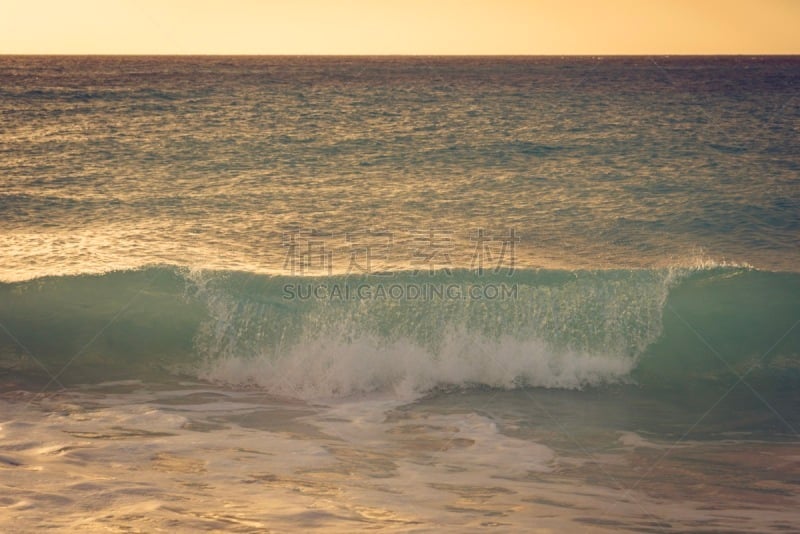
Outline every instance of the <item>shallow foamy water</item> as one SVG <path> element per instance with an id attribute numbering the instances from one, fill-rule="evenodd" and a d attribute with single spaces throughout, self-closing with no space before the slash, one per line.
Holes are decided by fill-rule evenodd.
<path id="1" fill-rule="evenodd" d="M 408 403 L 379 397 L 320 405 L 270 398 L 259 392 L 223 389 L 198 382 L 155 386 L 132 381 L 77 388 L 41 397 L 24 390 L 6 391 L 0 401 L 0 483 L 4 488 L 0 504 L 0 528 L 9 532 L 49 528 L 92 531 L 227 530 L 234 531 L 324 529 L 343 531 L 378 529 L 391 531 L 470 530 L 485 527 L 545 532 L 618 530 L 649 531 L 782 531 L 798 523 L 800 448 L 790 440 L 766 443 L 749 434 L 680 442 L 646 428 L 635 433 L 636 421 L 587 424 L 593 402 L 589 393 L 485 390 L 442 393 Z M 603 414 L 616 411 L 604 405 Z"/>

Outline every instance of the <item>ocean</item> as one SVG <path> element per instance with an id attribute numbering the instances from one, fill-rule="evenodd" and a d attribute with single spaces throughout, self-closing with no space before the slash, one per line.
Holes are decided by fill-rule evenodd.
<path id="1" fill-rule="evenodd" d="M 800 530 L 800 110 L 799 57 L 268 57 L 2 56 L 0 64 L 0 522 L 2 531 L 302 531 L 777 532 Z"/>

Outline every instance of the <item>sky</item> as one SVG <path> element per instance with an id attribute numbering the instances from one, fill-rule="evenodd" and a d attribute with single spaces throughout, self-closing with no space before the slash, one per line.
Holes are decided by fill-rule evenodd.
<path id="1" fill-rule="evenodd" d="M 304 54 L 519 55 L 726 54 L 800 54 L 800 0 L 0 0 L 0 54 Z"/>

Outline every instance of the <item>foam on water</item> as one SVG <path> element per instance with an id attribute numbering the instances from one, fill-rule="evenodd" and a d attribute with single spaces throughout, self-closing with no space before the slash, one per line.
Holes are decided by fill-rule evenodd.
<path id="1" fill-rule="evenodd" d="M 333 284 L 375 287 L 386 279 L 343 277 L 312 278 L 270 276 L 236 272 L 189 271 L 164 267 L 89 276 L 48 278 L 1 285 L 0 320 L 15 336 L 0 339 L 4 367 L 42 373 L 42 367 L 71 370 L 96 380 L 164 375 L 164 371 L 194 376 L 229 385 L 259 387 L 272 394 L 307 399 L 326 399 L 387 392 L 406 399 L 443 387 L 520 387 L 581 388 L 633 382 L 648 387 L 689 385 L 700 380 L 723 380 L 738 372 L 765 380 L 774 388 L 797 381 L 799 332 L 792 329 L 792 318 L 798 315 L 800 279 L 797 274 L 764 272 L 748 268 L 716 265 L 686 269 L 593 271 L 518 271 L 512 276 L 456 271 L 429 276 L 395 272 L 389 284 L 451 284 L 461 287 L 501 283 L 515 286 L 513 298 L 491 300 L 449 299 L 286 299 L 285 284 Z"/>
<path id="2" fill-rule="evenodd" d="M 512 339 L 488 340 L 462 333 L 449 336 L 438 351 L 433 353 L 411 341 L 400 341 L 389 344 L 379 340 L 359 339 L 348 341 L 322 339 L 296 345 L 289 351 L 276 357 L 268 355 L 233 356 L 208 360 L 198 372 L 201 378 L 224 384 L 259 386 L 274 394 L 320 400 L 379 392 L 392 392 L 399 398 L 409 399 L 439 387 L 479 385 L 500 388 L 528 387 L 579 388 L 623 381 L 635 365 L 636 358 L 568 351 L 558 352 L 544 341 Z"/>
<path id="3" fill-rule="evenodd" d="M 4 484 L 14 490 L 0 498 L 0 529 L 27 531 L 43 527 L 94 532 L 125 527 L 151 531 L 179 526 L 194 530 L 323 528 L 336 531 L 371 528 L 402 532 L 410 529 L 460 531 L 493 526 L 516 530 L 535 526 L 553 531 L 573 530 L 578 526 L 592 525 L 596 531 L 643 530 L 657 524 L 685 530 L 784 529 L 793 522 L 795 501 L 788 491 L 797 472 L 791 444 L 759 444 L 761 454 L 755 454 L 748 442 L 707 443 L 688 441 L 681 443 L 679 458 L 658 459 L 674 443 L 603 427 L 608 436 L 571 427 L 569 416 L 551 428 L 536 410 L 526 415 L 536 434 L 510 433 L 507 417 L 515 418 L 513 406 L 487 392 L 465 411 L 456 404 L 402 403 L 395 399 L 341 400 L 329 406 L 279 402 L 260 393 L 210 388 L 203 384 L 152 390 L 145 384 L 105 383 L 42 398 L 21 392 L 5 393 L 0 400 L 0 438 L 3 444 L 0 466 Z M 725 475 L 727 484 L 711 497 L 695 491 L 687 496 L 686 477 L 691 476 L 690 489 L 716 483 L 726 465 L 713 462 L 721 453 L 737 467 Z M 763 457 L 784 464 L 783 470 L 763 474 Z M 638 489 L 640 474 L 630 477 L 642 464 L 655 469 Z M 591 400 L 576 397 L 569 404 L 587 407 Z M 754 486 L 747 483 L 755 474 L 765 479 Z M 490 407 L 500 418 L 482 412 Z"/>

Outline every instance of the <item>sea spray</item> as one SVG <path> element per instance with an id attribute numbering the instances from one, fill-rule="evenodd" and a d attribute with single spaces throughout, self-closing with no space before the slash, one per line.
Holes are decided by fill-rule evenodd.
<path id="1" fill-rule="evenodd" d="M 519 270 L 513 275 L 481 275 L 468 271 L 434 274 L 393 273 L 394 284 L 515 284 L 516 299 L 445 299 L 429 301 L 382 299 L 329 300 L 284 300 L 283 285 L 315 282 L 311 278 L 159 267 L 94 275 L 54 277 L 0 285 L 0 321 L 15 335 L 16 341 L 6 336 L 0 342 L 2 366 L 43 372 L 37 361 L 53 372 L 64 369 L 63 381 L 71 381 L 71 370 L 82 380 L 104 380 L 144 375 L 165 377 L 165 372 L 201 377 L 227 384 L 256 386 L 283 395 L 323 398 L 382 391 L 426 392 L 441 386 L 541 387 L 576 388 L 630 381 L 646 387 L 672 387 L 704 380 L 727 380 L 738 372 L 776 384 L 795 384 L 798 379 L 800 332 L 791 329 L 793 318 L 800 316 L 800 275 L 764 272 L 744 267 L 708 267 L 644 270 L 575 271 Z M 356 285 L 386 283 L 385 278 L 333 276 L 315 281 Z"/>

